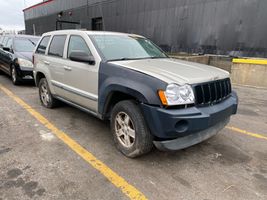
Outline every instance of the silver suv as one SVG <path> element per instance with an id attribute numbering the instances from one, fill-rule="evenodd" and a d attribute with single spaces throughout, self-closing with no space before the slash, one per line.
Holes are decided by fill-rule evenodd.
<path id="1" fill-rule="evenodd" d="M 100 32 L 69 30 L 45 33 L 36 48 L 34 55 L 34 75 L 36 84 L 39 88 L 39 94 L 42 105 L 48 108 L 53 108 L 59 100 L 67 103 L 91 114 L 103 120 L 110 120 L 112 134 L 117 148 L 125 155 L 129 157 L 137 157 L 150 151 L 154 145 L 160 150 L 179 150 L 198 143 L 215 135 L 228 123 L 231 115 L 236 113 L 238 101 L 236 93 L 232 91 L 228 72 L 210 66 L 173 59 L 169 58 L 163 51 L 149 40 L 139 35 L 108 32 Z"/>

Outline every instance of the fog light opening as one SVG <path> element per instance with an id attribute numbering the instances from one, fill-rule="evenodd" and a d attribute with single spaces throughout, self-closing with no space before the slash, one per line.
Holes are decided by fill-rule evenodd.
<path id="1" fill-rule="evenodd" d="M 181 120 L 177 122 L 175 126 L 177 132 L 182 133 L 187 131 L 188 129 L 188 121 L 184 120 Z"/>

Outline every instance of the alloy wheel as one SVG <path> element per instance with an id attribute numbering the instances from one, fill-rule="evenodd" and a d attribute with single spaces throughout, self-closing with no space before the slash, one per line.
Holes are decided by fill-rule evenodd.
<path id="1" fill-rule="evenodd" d="M 120 112 L 116 115 L 115 122 L 115 129 L 116 135 L 119 141 L 124 147 L 129 148 L 133 146 L 135 142 L 135 138 L 136 134 L 135 130 L 134 125 L 129 115 L 124 112 Z"/>
<path id="2" fill-rule="evenodd" d="M 47 106 L 50 102 L 51 100 L 50 95 L 47 84 L 45 83 L 42 84 L 40 90 L 41 88 L 40 93 L 41 99 L 44 105 Z"/>
<path id="3" fill-rule="evenodd" d="M 12 67 L 11 74 L 13 83 L 16 83 L 17 79 L 16 76 L 16 72 L 14 67 Z"/>

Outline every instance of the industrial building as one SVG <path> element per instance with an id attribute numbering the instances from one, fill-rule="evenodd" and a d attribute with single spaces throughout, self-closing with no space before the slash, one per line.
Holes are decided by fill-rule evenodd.
<path id="1" fill-rule="evenodd" d="M 267 57 L 267 11 L 267 0 L 48 0 L 31 7 L 24 9 L 25 25 L 27 34 L 32 34 L 41 35 L 42 33 L 58 29 L 80 29 L 114 31 L 134 33 L 143 35 L 152 40 L 166 51 L 171 52 L 183 52 L 205 54 L 219 54 L 235 56 L 242 56 Z"/>

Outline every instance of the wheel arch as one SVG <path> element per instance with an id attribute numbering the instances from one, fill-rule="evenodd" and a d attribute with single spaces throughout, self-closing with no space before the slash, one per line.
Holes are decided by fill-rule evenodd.
<path id="1" fill-rule="evenodd" d="M 37 71 L 39 72 L 36 72 L 35 79 L 35 83 L 38 88 L 39 83 L 42 78 L 46 78 L 45 74 L 41 72 Z"/>
<path id="2" fill-rule="evenodd" d="M 146 98 L 139 92 L 135 90 L 130 88 L 117 86 L 116 89 L 110 90 L 108 91 L 103 99 L 99 101 L 99 111 L 102 115 L 103 118 L 108 119 L 110 118 L 110 115 L 113 108 L 118 102 L 125 100 L 133 100 L 137 102 L 138 103 L 146 103 L 148 102 Z"/>
<path id="3" fill-rule="evenodd" d="M 160 89 L 166 88 L 166 83 L 148 74 L 142 73 L 138 71 L 112 63 L 105 63 L 101 62 L 99 72 L 98 95 L 98 111 L 100 115 L 104 118 L 109 117 L 109 112 L 113 105 L 113 104 L 118 102 L 118 99 L 121 100 L 133 99 L 138 102 L 141 103 L 153 105 L 161 105 L 160 100 L 156 92 Z"/>

